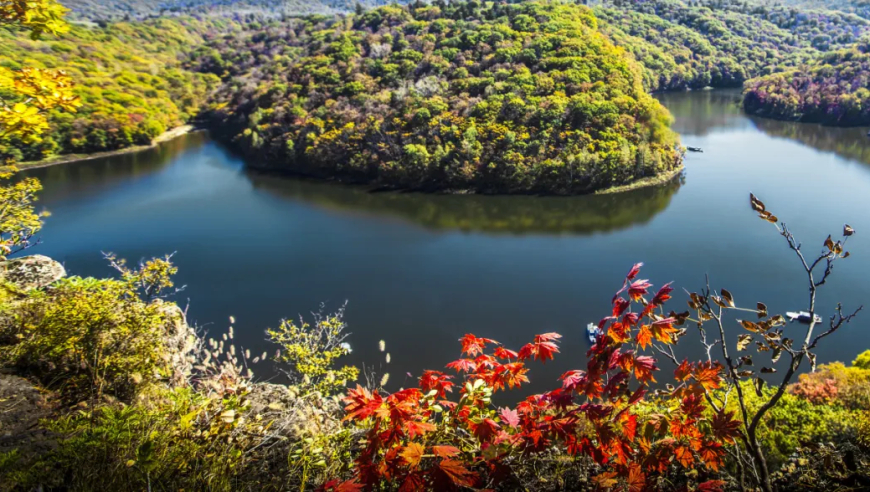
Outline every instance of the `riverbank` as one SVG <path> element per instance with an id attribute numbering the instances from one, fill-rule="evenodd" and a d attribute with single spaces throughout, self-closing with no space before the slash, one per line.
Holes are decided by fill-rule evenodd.
<path id="1" fill-rule="evenodd" d="M 648 187 L 663 185 L 677 178 L 685 170 L 685 164 L 681 164 L 673 170 L 658 175 L 643 178 L 624 185 L 614 186 L 593 192 L 592 194 L 612 194 L 630 191 Z"/>
<path id="2" fill-rule="evenodd" d="M 36 161 L 20 162 L 15 165 L 20 169 L 33 169 L 84 161 L 139 152 L 154 148 L 161 144 L 192 132 L 199 129 L 193 125 L 184 125 L 165 132 L 154 139 L 151 144 L 128 147 L 112 151 L 100 152 L 89 154 L 67 154 L 50 157 L 42 160 Z"/>

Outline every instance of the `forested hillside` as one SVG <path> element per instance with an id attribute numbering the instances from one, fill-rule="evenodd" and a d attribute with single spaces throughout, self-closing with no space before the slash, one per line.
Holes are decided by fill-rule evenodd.
<path id="1" fill-rule="evenodd" d="M 830 53 L 796 69 L 752 80 L 747 84 L 743 107 L 750 113 L 772 118 L 846 126 L 870 124 L 870 45 L 865 41 L 851 48 Z"/>
<path id="2" fill-rule="evenodd" d="M 389 0 L 115 0 L 111 1 L 97 0 L 69 0 L 63 3 L 72 10 L 71 15 L 75 18 L 91 20 L 107 20 L 123 18 L 137 19 L 150 16 L 179 14 L 183 15 L 194 14 L 238 14 L 253 13 L 273 16 L 288 15 L 329 14 L 354 10 L 357 4 L 366 8 L 370 8 L 391 3 Z"/>
<path id="3" fill-rule="evenodd" d="M 712 87 L 737 87 L 750 78 L 777 72 L 807 61 L 829 50 L 848 47 L 870 31 L 870 21 L 854 15 L 829 11 L 809 11 L 780 6 L 764 6 L 743 2 L 718 1 L 700 2 L 692 5 L 676 0 L 651 0 L 643 2 L 607 2 L 594 8 L 603 32 L 634 55 L 645 67 L 645 83 L 650 90 Z"/>
<path id="4" fill-rule="evenodd" d="M 182 55 L 204 41 L 202 35 L 209 31 L 219 32 L 229 29 L 232 23 L 225 19 L 213 19 L 207 22 L 190 18 L 161 19 L 138 23 L 113 23 L 104 28 L 75 27 L 61 37 L 32 40 L 25 34 L 0 31 L 0 65 L 15 70 L 24 67 L 64 69 L 75 82 L 74 93 L 81 98 L 82 106 L 76 113 L 55 111 L 50 114 L 51 129 L 39 143 L 26 145 L 14 140 L 0 150 L 0 155 L 10 156 L 18 160 L 35 160 L 59 153 L 86 153 L 118 149 L 137 144 L 146 144 L 165 131 L 188 121 L 197 114 L 202 102 L 217 80 L 213 75 L 193 72 L 182 67 Z M 14 101 L 14 96 L 4 94 L 4 99 Z"/>
<path id="5" fill-rule="evenodd" d="M 313 18 L 297 22 L 269 24 L 200 48 L 199 70 L 223 74 L 224 84 L 213 103 L 213 126 L 235 133 L 231 138 L 239 148 L 278 169 L 411 188 L 475 190 L 485 192 L 584 192 L 670 171 L 680 165 L 681 158 L 666 110 L 643 90 L 639 66 L 599 32 L 593 12 L 584 6 L 555 2 L 529 2 L 518 4 L 486 4 L 470 2 L 401 8 L 396 6 L 372 10 L 359 17 L 332 20 Z"/>

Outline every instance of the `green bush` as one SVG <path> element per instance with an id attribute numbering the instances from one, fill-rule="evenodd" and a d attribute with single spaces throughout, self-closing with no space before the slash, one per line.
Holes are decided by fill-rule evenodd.
<path id="1" fill-rule="evenodd" d="M 160 305 L 142 303 L 132 283 L 123 281 L 73 277 L 59 281 L 51 290 L 34 292 L 12 308 L 0 329 L 0 338 L 11 344 L 0 349 L 0 359 L 3 363 L 30 371 L 52 388 L 57 388 L 69 398 L 97 397 L 106 394 L 129 401 L 141 387 L 158 379 L 167 373 L 164 339 L 167 317 Z"/>
<path id="2" fill-rule="evenodd" d="M 763 419 L 758 434 L 770 466 L 772 470 L 779 468 L 801 445 L 838 440 L 854 431 L 855 420 L 857 412 L 838 405 L 816 405 L 805 399 L 787 392 L 783 396 L 775 407 L 769 410 Z M 765 387 L 762 391 L 763 397 L 758 397 L 750 380 L 742 383 L 747 406 L 753 412 L 772 397 L 775 388 Z M 735 397 L 729 401 L 729 410 L 739 411 Z"/>

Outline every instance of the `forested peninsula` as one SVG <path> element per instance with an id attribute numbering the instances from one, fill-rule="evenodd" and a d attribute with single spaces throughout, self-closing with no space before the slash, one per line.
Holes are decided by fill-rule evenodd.
<path id="1" fill-rule="evenodd" d="M 209 116 L 215 127 L 231 131 L 230 139 L 247 154 L 256 155 L 276 169 L 405 188 L 510 193 L 540 192 L 582 193 L 673 170 L 681 165 L 681 153 L 666 110 L 643 90 L 639 65 L 598 31 L 595 16 L 584 6 L 551 2 L 528 2 L 517 4 L 452 3 L 444 6 L 386 7 L 341 21 L 315 18 L 265 27 L 201 48 L 200 69 L 224 74 L 224 86 L 216 92 Z"/>

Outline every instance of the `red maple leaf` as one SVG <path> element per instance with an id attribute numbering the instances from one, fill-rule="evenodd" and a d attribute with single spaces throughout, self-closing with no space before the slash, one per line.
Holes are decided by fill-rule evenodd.
<path id="1" fill-rule="evenodd" d="M 631 281 L 635 279 L 638 274 L 639 274 L 640 270 L 644 264 L 641 262 L 634 264 L 631 269 L 626 276 L 626 281 Z"/>
<path id="2" fill-rule="evenodd" d="M 629 297 L 634 301 L 639 301 L 642 297 L 644 295 L 648 293 L 648 289 L 653 285 L 647 280 L 636 280 L 629 285 L 628 290 Z"/>
<path id="3" fill-rule="evenodd" d="M 465 468 L 462 462 L 450 459 L 444 459 L 439 462 L 437 470 L 448 480 L 448 484 L 443 484 L 464 487 L 473 487 L 476 481 L 476 475 Z"/>
<path id="4" fill-rule="evenodd" d="M 734 412 L 728 412 L 722 411 L 714 416 L 711 423 L 712 428 L 717 439 L 727 442 L 734 443 L 735 437 L 739 436 L 741 423 L 739 420 L 734 419 Z"/>
<path id="5" fill-rule="evenodd" d="M 657 370 L 655 364 L 655 360 L 653 357 L 645 356 L 639 356 L 634 359 L 634 368 L 635 376 L 639 381 L 644 382 L 650 381 L 651 382 L 656 382 L 652 373 Z"/>
<path id="6" fill-rule="evenodd" d="M 427 393 L 432 390 L 437 390 L 436 398 L 444 398 L 447 391 L 451 393 L 454 383 L 449 380 L 454 378 L 439 371 L 426 370 L 419 379 L 420 388 Z"/>
<path id="7" fill-rule="evenodd" d="M 686 358 L 674 372 L 675 378 L 676 380 L 681 382 L 686 380 L 691 375 L 692 369 L 692 364 L 689 363 L 687 359 Z"/>
<path id="8" fill-rule="evenodd" d="M 518 359 L 518 353 L 512 350 L 507 349 L 503 347 L 499 346 L 494 351 L 494 356 L 504 359 Z"/>
<path id="9" fill-rule="evenodd" d="M 559 353 L 558 347 L 555 343 L 548 341 L 544 341 L 531 344 L 527 344 L 520 349 L 519 356 L 519 360 L 525 360 L 531 358 L 535 358 L 545 363 L 547 359 L 551 360 L 554 358 L 553 353 Z"/>
<path id="10" fill-rule="evenodd" d="M 623 418 L 623 427 L 622 431 L 625 438 L 630 441 L 634 440 L 636 436 L 637 426 L 637 415 L 631 415 Z"/>
<path id="11" fill-rule="evenodd" d="M 530 370 L 521 362 L 514 362 L 502 366 L 506 372 L 502 374 L 502 378 L 509 388 L 519 387 L 523 383 L 528 383 L 529 380 L 526 374 Z"/>
<path id="12" fill-rule="evenodd" d="M 476 369 L 476 365 L 473 360 L 469 359 L 460 359 L 447 364 L 446 367 L 456 370 L 458 372 L 474 372 Z"/>
<path id="13" fill-rule="evenodd" d="M 467 334 L 460 339 L 462 346 L 462 352 L 472 356 L 483 353 L 486 343 L 496 344 L 497 342 L 491 339 L 477 337 L 471 334 Z"/>
<path id="14" fill-rule="evenodd" d="M 719 480 L 709 480 L 698 485 L 696 492 L 721 492 L 726 482 Z"/>
<path id="15" fill-rule="evenodd" d="M 572 370 L 563 374 L 559 379 L 563 381 L 563 389 L 569 390 L 573 390 L 584 383 L 586 380 L 586 373 L 581 370 Z"/>
<path id="16" fill-rule="evenodd" d="M 516 410 L 512 410 L 508 408 L 504 408 L 499 411 L 499 416 L 504 423 L 511 427 L 518 427 L 520 420 L 518 414 Z"/>
<path id="17" fill-rule="evenodd" d="M 374 414 L 380 408 L 383 403 L 383 399 L 376 390 L 371 393 L 366 389 L 358 385 L 355 389 L 349 389 L 347 396 L 342 399 L 348 405 L 344 408 L 347 413 L 343 420 L 345 421 L 356 418 L 359 420 L 363 420 Z"/>
<path id="18" fill-rule="evenodd" d="M 630 305 L 629 301 L 621 297 L 615 297 L 612 303 L 613 304 L 612 315 L 614 318 L 620 316 Z"/>
<path id="19" fill-rule="evenodd" d="M 536 335 L 534 339 L 535 343 L 551 342 L 563 338 L 560 334 L 553 332 L 537 335 Z"/>
<path id="20" fill-rule="evenodd" d="M 668 284 L 663 285 L 655 295 L 651 303 L 657 307 L 663 305 L 664 303 L 672 298 L 670 294 L 674 290 L 671 286 L 671 283 L 666 283 Z"/>
<path id="21" fill-rule="evenodd" d="M 417 436 L 421 436 L 427 433 L 436 430 L 436 426 L 430 423 L 425 422 L 413 421 L 414 420 L 405 422 L 404 428 L 408 435 L 412 439 Z"/>

